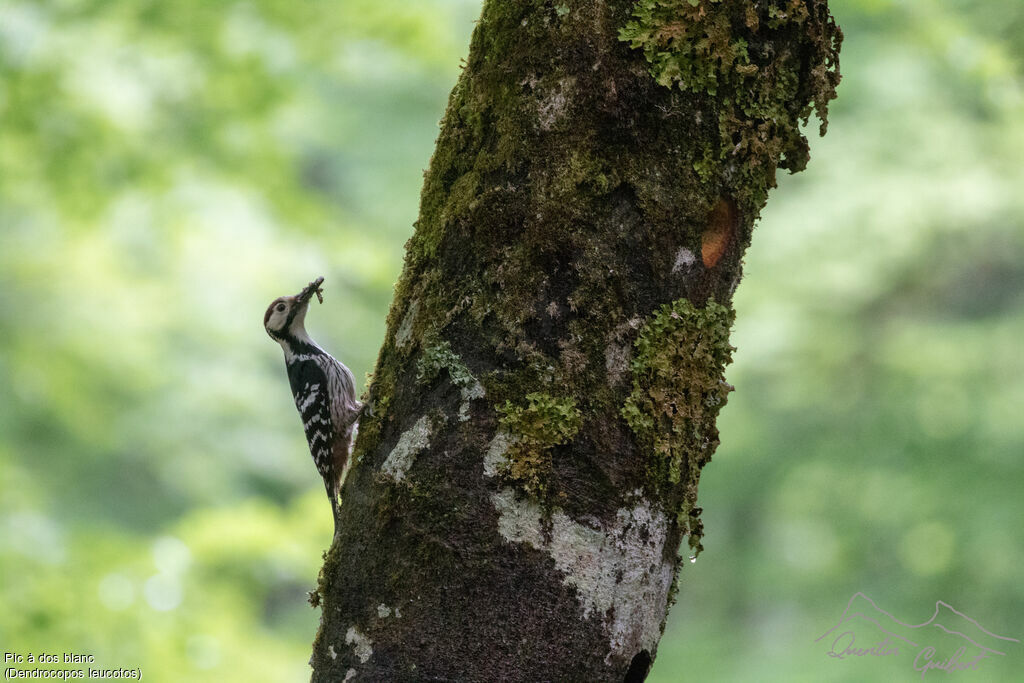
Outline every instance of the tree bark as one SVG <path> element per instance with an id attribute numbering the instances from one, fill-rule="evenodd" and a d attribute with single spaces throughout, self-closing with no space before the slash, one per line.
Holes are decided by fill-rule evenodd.
<path id="1" fill-rule="evenodd" d="M 326 557 L 315 598 L 324 610 L 312 657 L 313 680 L 643 681 L 655 655 L 683 558 L 700 552 L 702 529 L 696 495 L 699 475 L 719 441 L 714 422 L 729 390 L 723 371 L 730 358 L 731 297 L 740 277 L 742 256 L 778 167 L 800 171 L 808 161 L 807 143 L 799 127 L 814 109 L 823 123 L 837 84 L 840 34 L 824 0 L 487 0 L 441 127 L 371 387 L 374 415 L 363 418 L 351 473 L 343 489 L 337 540 Z"/>

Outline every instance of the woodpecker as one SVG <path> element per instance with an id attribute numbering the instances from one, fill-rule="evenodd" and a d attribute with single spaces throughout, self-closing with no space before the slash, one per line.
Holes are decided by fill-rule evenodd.
<path id="1" fill-rule="evenodd" d="M 364 405 L 356 399 L 354 378 L 350 369 L 330 355 L 310 338 L 304 327 L 304 321 L 310 300 L 314 293 L 322 304 L 322 277 L 318 277 L 297 295 L 279 297 L 272 302 L 265 313 L 264 326 L 270 337 L 279 343 L 284 352 L 286 368 L 295 403 L 301 418 L 313 460 L 324 482 L 331 504 L 336 536 L 340 489 L 350 466 L 349 455 Z"/>

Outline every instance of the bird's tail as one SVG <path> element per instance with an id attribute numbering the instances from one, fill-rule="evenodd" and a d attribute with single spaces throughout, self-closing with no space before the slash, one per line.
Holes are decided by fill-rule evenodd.
<path id="1" fill-rule="evenodd" d="M 338 521 L 340 504 L 339 503 L 338 492 L 331 489 L 329 484 L 327 492 L 330 500 L 332 513 L 332 517 L 334 528 L 334 538 L 336 538 L 338 534 Z"/>

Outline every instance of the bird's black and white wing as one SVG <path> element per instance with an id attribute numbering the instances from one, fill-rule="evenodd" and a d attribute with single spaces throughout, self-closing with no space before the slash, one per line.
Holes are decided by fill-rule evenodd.
<path id="1" fill-rule="evenodd" d="M 334 475 L 332 444 L 334 437 L 329 380 L 317 358 L 313 357 L 289 365 L 288 372 L 295 403 L 301 418 L 312 457 L 319 472 L 325 481 L 333 481 Z"/>
<path id="2" fill-rule="evenodd" d="M 346 366 L 327 354 L 316 357 L 327 380 L 327 389 L 331 398 L 331 416 L 336 435 L 349 435 L 352 427 L 361 405 L 356 399 L 353 373 Z"/>

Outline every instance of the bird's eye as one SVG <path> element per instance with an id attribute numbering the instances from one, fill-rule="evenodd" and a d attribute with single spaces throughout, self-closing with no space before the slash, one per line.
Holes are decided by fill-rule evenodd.
<path id="1" fill-rule="evenodd" d="M 286 306 L 282 303 L 281 303 L 276 306 L 276 310 L 279 312 L 284 312 L 286 308 Z"/>

